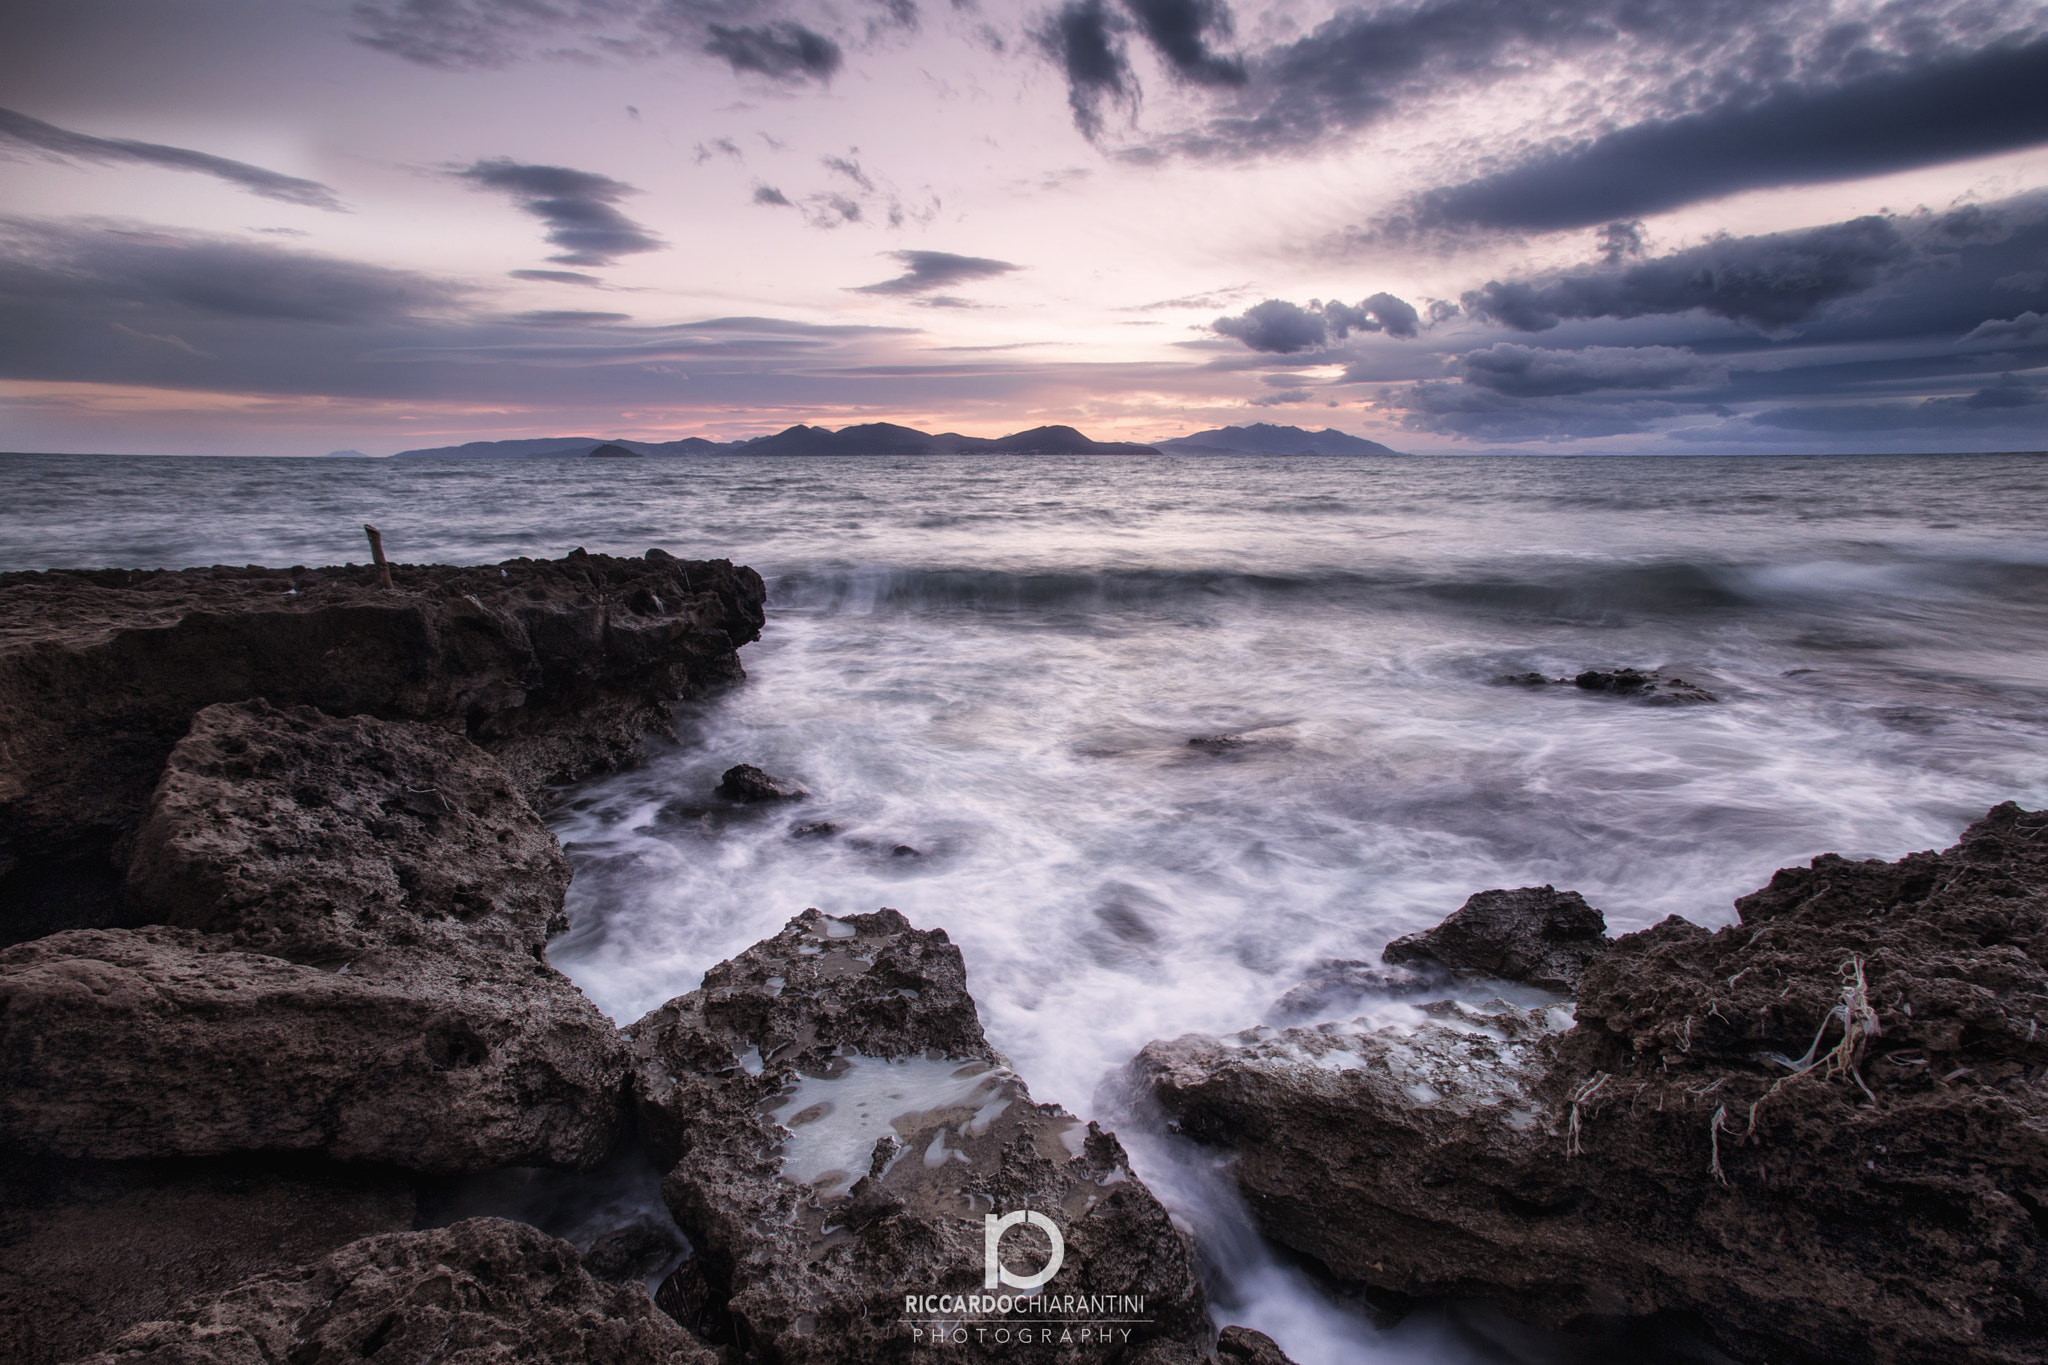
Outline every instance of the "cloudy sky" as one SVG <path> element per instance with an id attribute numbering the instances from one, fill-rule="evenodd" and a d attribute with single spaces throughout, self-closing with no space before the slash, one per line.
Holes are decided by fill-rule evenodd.
<path id="1" fill-rule="evenodd" d="M 2048 4 L 2001 0 L 1064 0 L 4 0 L 0 10 L 0 449 L 314 454 L 541 435 L 734 438 L 806 423 L 886 421 L 986 436 L 1061 421 L 1101 438 L 1156 439 L 1251 420 L 1337 428 L 1417 452 L 2033 450 L 2048 446 Z"/>

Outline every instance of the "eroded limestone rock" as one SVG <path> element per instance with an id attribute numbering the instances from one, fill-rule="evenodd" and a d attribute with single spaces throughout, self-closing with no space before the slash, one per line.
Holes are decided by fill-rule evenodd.
<path id="1" fill-rule="evenodd" d="M 697 1293 L 749 1351 L 785 1364 L 911 1360 L 938 1331 L 1006 1331 L 1003 1358 L 1054 1360 L 1075 1347 L 1058 1318 L 1079 1318 L 1111 1339 L 1090 1343 L 1096 1357 L 1113 1361 L 1150 1339 L 1204 1342 L 1207 1330 L 1189 1242 L 1131 1170 L 1116 1138 L 1052 1105 L 1038 1105 L 982 1035 L 958 951 L 940 930 L 918 931 L 893 910 L 838 919 L 807 911 L 778 934 L 708 973 L 703 988 L 671 1002 L 632 1026 L 645 1128 L 677 1153 L 663 1193 L 699 1252 Z M 987 1215 L 1033 1211 L 1053 1221 L 1064 1243 L 1063 1262 L 1038 1302 L 1067 1307 L 997 1313 L 947 1305 L 984 1292 Z M 1050 1241 L 1037 1229 L 1019 1228 L 1003 1240 L 1004 1266 L 1021 1277 L 1043 1270 Z M 1122 1311 L 1076 1310 L 1065 1296 L 1114 1296 Z M 1094 1325 L 1105 1315 L 1131 1320 L 1109 1329 Z"/>
<path id="2" fill-rule="evenodd" d="M 1151 1044 L 1126 1079 L 1186 1135 L 1236 1151 L 1236 1179 L 1266 1234 L 1383 1295 L 1492 1299 L 1542 1327 L 1584 1327 L 1603 1321 L 1687 1323 L 1738 1356 L 1792 1365 L 2014 1365 L 2048 1356 L 2048 1222 L 2048 815 L 2005 804 L 1971 827 L 1955 847 L 1883 864 L 1825 856 L 1737 902 L 1742 922 L 1714 933 L 1676 919 L 1619 940 L 1587 967 L 1570 1032 L 1509 1039 L 1481 1020 L 1440 1016 L 1399 1032 L 1353 1026 Z"/>

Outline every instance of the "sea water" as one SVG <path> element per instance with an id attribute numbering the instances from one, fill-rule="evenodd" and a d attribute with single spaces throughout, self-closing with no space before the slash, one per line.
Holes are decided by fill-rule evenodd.
<path id="1" fill-rule="evenodd" d="M 362 561 L 361 522 L 377 523 L 395 560 L 465 562 L 650 548 L 752 564 L 769 583 L 768 626 L 742 653 L 749 680 L 677 713 L 678 744 L 655 743 L 645 766 L 563 792 L 549 819 L 575 864 L 568 931 L 550 957 L 620 1024 L 697 985 L 703 972 L 813 906 L 835 916 L 889 906 L 959 942 L 987 1034 L 1040 1098 L 1093 1114 L 1098 1087 L 1150 1039 L 1246 1029 L 1322 959 L 1374 960 L 1388 939 L 1432 925 L 1477 890 L 1545 884 L 1580 891 L 1622 933 L 1675 914 L 1715 927 L 1775 869 L 1826 852 L 1887 859 L 1947 844 L 1996 801 L 2048 805 L 2048 458 L 2036 456 L 1776 458 L 932 458 L 316 461 L 1 456 L 0 568 Z M 1533 1349 L 1480 1343 L 1471 1321 L 1377 1333 L 1264 1252 L 1220 1175 L 1187 1150 L 1132 1137 L 1138 1168 L 1202 1237 L 1223 1317 L 1269 1330 L 1299 1361 L 1508 1359 Z M 1714 704 L 1662 708 L 1565 686 L 1502 686 L 1502 676 L 1628 666 L 1676 675 L 1715 694 Z M 733 810 L 712 795 L 723 769 L 744 761 L 808 789 L 797 805 Z"/>

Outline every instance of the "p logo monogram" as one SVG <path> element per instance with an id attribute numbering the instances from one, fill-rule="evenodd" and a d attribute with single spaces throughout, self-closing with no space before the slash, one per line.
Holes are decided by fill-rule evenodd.
<path id="1" fill-rule="evenodd" d="M 1017 1211 L 998 1216 L 992 1213 L 985 1216 L 985 1273 L 984 1288 L 992 1290 L 1001 1286 L 1023 1290 L 1037 1289 L 1050 1281 L 1061 1267 L 1064 1255 L 1064 1237 L 1050 1217 L 1036 1211 Z M 1032 1275 L 1016 1275 L 1001 1264 L 1000 1241 L 1007 1229 L 1027 1222 L 1043 1231 L 1049 1239 L 1051 1248 L 1050 1256 L 1043 1268 Z"/>

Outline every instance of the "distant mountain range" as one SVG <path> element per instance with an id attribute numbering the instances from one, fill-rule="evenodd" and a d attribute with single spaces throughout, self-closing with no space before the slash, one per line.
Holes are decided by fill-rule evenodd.
<path id="1" fill-rule="evenodd" d="M 1258 423 L 1247 426 L 1230 426 L 1154 443 L 1163 452 L 1196 454 L 1225 453 L 1272 455 L 1322 454 L 1327 455 L 1390 456 L 1402 454 L 1382 444 L 1330 429 L 1314 432 L 1293 426 Z"/>
<path id="2" fill-rule="evenodd" d="M 486 458 L 675 456 L 733 454 L 773 456 L 1002 454 L 1049 455 L 1220 454 L 1398 455 L 1383 445 L 1329 429 L 1317 432 L 1265 423 L 1216 429 L 1152 444 L 1094 441 L 1069 425 L 1044 426 L 997 438 L 979 438 L 950 433 L 933 434 L 894 424 L 872 423 L 834 430 L 800 424 L 769 436 L 724 443 L 693 437 L 659 443 L 575 437 L 470 442 L 462 445 L 401 451 L 393 458 L 481 457 Z"/>

